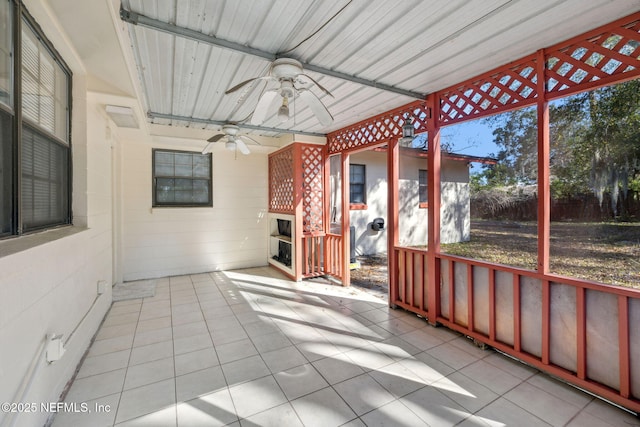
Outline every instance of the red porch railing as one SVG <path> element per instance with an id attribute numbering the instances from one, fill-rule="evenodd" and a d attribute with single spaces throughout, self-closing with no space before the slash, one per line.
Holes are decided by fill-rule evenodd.
<path id="1" fill-rule="evenodd" d="M 391 303 L 421 315 L 517 358 L 529 364 L 632 410 L 640 413 L 640 369 L 631 369 L 640 365 L 640 329 L 630 327 L 640 323 L 640 291 L 588 282 L 443 254 L 436 254 L 438 274 L 436 314 L 427 312 L 426 262 L 427 252 L 408 248 L 396 247 L 394 253 L 397 263 L 396 275 L 397 281 L 396 300 Z"/>
<path id="2" fill-rule="evenodd" d="M 302 268 L 302 274 L 304 278 L 316 277 L 328 274 L 342 280 L 343 274 L 343 251 L 342 242 L 343 240 L 341 235 L 317 233 L 304 235 L 302 239 L 302 257 L 303 261 Z"/>

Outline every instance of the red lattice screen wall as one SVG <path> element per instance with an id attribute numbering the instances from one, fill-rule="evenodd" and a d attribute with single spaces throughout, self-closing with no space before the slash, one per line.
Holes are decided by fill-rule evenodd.
<path id="1" fill-rule="evenodd" d="M 387 141 L 392 138 L 399 138 L 402 134 L 402 127 L 407 119 L 412 119 L 416 133 L 426 132 L 426 122 L 430 117 L 430 113 L 427 108 L 425 101 L 417 101 L 394 110 L 389 111 L 382 114 L 334 132 L 328 135 L 327 140 L 329 150 L 329 154 L 339 153 L 354 150 L 369 145 L 376 144 Z"/>
<path id="2" fill-rule="evenodd" d="M 323 146 L 304 144 L 298 144 L 297 149 L 299 153 L 299 158 L 302 164 L 303 226 L 303 232 L 313 234 L 324 233 L 324 150 Z"/>
<path id="3" fill-rule="evenodd" d="M 269 157 L 269 211 L 275 213 L 294 214 L 294 159 L 293 146 L 291 146 L 273 153 Z"/>

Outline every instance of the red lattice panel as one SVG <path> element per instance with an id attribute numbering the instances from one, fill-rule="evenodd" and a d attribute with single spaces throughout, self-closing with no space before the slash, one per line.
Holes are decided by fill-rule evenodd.
<path id="1" fill-rule="evenodd" d="M 537 76 L 535 58 L 531 56 L 516 64 L 510 64 L 463 83 L 437 93 L 440 104 L 440 124 L 448 124 L 465 120 L 472 119 L 527 105 L 532 104 L 537 96 L 536 89 Z"/>
<path id="2" fill-rule="evenodd" d="M 293 147 L 289 147 L 274 153 L 269 156 L 269 211 L 275 213 L 294 214 L 294 180 Z"/>
<path id="3" fill-rule="evenodd" d="M 323 146 L 311 145 L 300 145 L 300 159 L 302 166 L 303 206 L 303 233 L 313 233 L 324 232 L 324 163 Z"/>
<path id="4" fill-rule="evenodd" d="M 620 81 L 623 74 L 630 78 L 640 75 L 640 14 L 634 14 L 624 20 L 620 20 L 587 34 L 551 48 L 545 51 L 546 67 L 546 85 L 548 93 L 558 95 L 552 97 L 563 96 L 575 92 Z"/>
<path id="5" fill-rule="evenodd" d="M 398 138 L 402 136 L 402 127 L 407 119 L 412 118 L 416 133 L 426 132 L 427 128 L 426 123 L 430 116 L 430 111 L 428 110 L 424 101 L 417 101 L 394 110 L 389 111 L 347 127 L 331 133 L 327 137 L 330 154 L 353 150 L 387 141 L 394 137 Z"/>

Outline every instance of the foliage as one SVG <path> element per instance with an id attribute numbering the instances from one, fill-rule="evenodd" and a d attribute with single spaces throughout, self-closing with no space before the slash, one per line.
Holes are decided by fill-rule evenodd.
<path id="1" fill-rule="evenodd" d="M 626 207 L 628 198 L 638 199 L 640 192 L 640 79 L 627 82 L 579 94 L 554 102 L 550 107 L 550 176 L 552 197 L 560 199 L 593 193 L 602 205 L 608 196 L 614 218 L 629 219 L 629 211 Z M 485 165 L 480 173 L 472 176 L 471 185 L 472 191 L 505 186 L 535 184 L 537 175 L 537 113 L 535 108 L 525 108 L 485 119 L 493 128 L 494 142 L 501 148 L 497 155 L 498 163 L 494 165 Z"/>

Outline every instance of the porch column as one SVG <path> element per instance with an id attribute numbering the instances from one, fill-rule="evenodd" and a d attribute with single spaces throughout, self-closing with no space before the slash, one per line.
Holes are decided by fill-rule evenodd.
<path id="1" fill-rule="evenodd" d="M 550 149 L 549 120 L 549 111 L 548 102 L 546 98 L 546 92 L 545 59 L 544 50 L 537 51 L 537 89 L 538 149 L 538 259 L 537 269 L 539 273 L 546 274 L 549 272 L 549 251 L 550 229 L 550 178 L 549 165 Z"/>
<path id="2" fill-rule="evenodd" d="M 343 255 L 343 273 L 342 282 L 343 286 L 350 286 L 350 205 L 349 178 L 349 167 L 350 157 L 348 153 L 343 152 L 341 155 L 342 159 L 342 223 Z"/>
<path id="3" fill-rule="evenodd" d="M 398 188 L 399 190 L 399 142 L 398 138 L 391 138 L 388 143 L 387 164 L 387 180 L 388 190 L 387 213 L 388 219 L 387 240 L 389 291 L 388 300 L 389 306 L 393 308 L 398 298 L 398 286 L 397 261 L 395 249 L 399 242 L 398 234 L 399 221 L 398 217 L 399 207 Z"/>
<path id="4" fill-rule="evenodd" d="M 427 270 L 427 280 L 426 284 L 428 323 L 435 327 L 437 318 L 440 314 L 440 294 L 439 289 L 440 267 L 435 255 L 440 252 L 441 206 L 441 157 L 439 115 L 439 103 L 436 95 L 432 94 L 427 97 L 427 106 L 432 113 L 431 118 L 427 121 L 428 143 L 428 207 Z"/>

